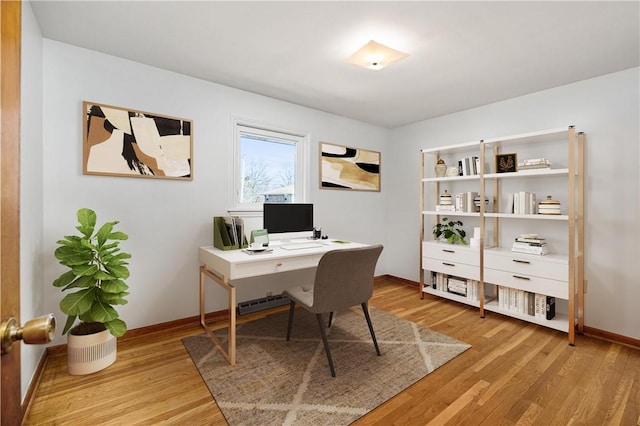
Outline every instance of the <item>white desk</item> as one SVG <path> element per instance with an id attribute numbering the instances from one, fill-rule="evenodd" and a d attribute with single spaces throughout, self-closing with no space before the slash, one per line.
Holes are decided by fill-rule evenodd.
<path id="1" fill-rule="evenodd" d="M 203 327 L 213 342 L 220 350 L 231 365 L 236 365 L 236 293 L 235 288 L 230 282 L 237 279 L 259 276 L 316 267 L 323 254 L 332 250 L 367 246 L 366 244 L 356 243 L 338 243 L 333 240 L 316 240 L 322 245 L 319 247 L 291 250 L 282 249 L 277 243 L 270 243 L 271 252 L 258 254 L 249 254 L 239 250 L 222 251 L 212 246 L 199 247 L 200 271 L 200 322 Z M 229 322 L 228 327 L 228 349 L 226 349 L 205 322 L 205 280 L 206 276 L 228 291 Z"/>

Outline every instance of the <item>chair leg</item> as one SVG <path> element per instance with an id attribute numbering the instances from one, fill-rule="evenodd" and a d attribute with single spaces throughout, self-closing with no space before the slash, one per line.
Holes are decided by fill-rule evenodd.
<path id="1" fill-rule="evenodd" d="M 382 355 L 381 354 L 378 345 L 377 341 L 372 324 L 367 306 L 366 302 L 362 302 L 362 308 L 367 322 L 372 339 L 378 356 Z"/>
<path id="2" fill-rule="evenodd" d="M 327 358 L 331 372 L 332 377 L 335 377 L 335 371 L 330 351 L 326 334 L 321 314 L 316 314 L 316 315 L 320 330 Z"/>
<path id="3" fill-rule="evenodd" d="M 334 311 L 330 312 L 329 317 L 328 326 L 326 327 L 330 328 L 332 324 L 333 312 Z"/>
<path id="4" fill-rule="evenodd" d="M 295 308 L 295 302 L 291 299 L 289 313 L 287 330 L 286 339 L 288 341 L 290 340 L 290 336 L 292 325 Z"/>

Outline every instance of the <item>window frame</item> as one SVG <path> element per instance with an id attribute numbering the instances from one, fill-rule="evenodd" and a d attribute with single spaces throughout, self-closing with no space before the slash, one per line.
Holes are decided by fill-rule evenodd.
<path id="1" fill-rule="evenodd" d="M 233 117 L 233 135 L 232 142 L 233 162 L 231 170 L 229 202 L 232 207 L 228 210 L 230 214 L 244 216 L 261 216 L 263 210 L 262 203 L 240 203 L 240 193 L 242 185 L 241 168 L 241 136 L 247 134 L 261 138 L 275 140 L 282 140 L 296 145 L 295 185 L 295 202 L 300 203 L 309 202 L 310 163 L 309 158 L 310 133 L 281 126 L 259 122 L 252 120 Z"/>

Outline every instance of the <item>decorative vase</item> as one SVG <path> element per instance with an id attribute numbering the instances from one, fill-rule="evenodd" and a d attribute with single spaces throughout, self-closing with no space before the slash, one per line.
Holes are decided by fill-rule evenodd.
<path id="1" fill-rule="evenodd" d="M 447 165 L 443 162 L 439 162 L 435 167 L 435 173 L 436 177 L 444 177 L 446 173 L 447 169 Z"/>
<path id="2" fill-rule="evenodd" d="M 107 330 L 96 333 L 87 335 L 76 335 L 68 334 L 67 343 L 67 357 L 68 373 L 72 375 L 84 375 L 93 373 L 101 370 L 109 366 L 114 363 L 116 359 L 117 339 Z"/>

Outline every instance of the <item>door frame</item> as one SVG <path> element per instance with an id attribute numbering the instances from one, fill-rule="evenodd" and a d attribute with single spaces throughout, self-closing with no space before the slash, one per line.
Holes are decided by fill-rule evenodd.
<path id="1" fill-rule="evenodd" d="M 12 316 L 20 322 L 20 131 L 20 117 L 21 23 L 22 1 L 0 1 L 0 171 L 0 321 Z M 23 418 L 22 406 L 20 344 L 16 344 L 9 353 L 1 357 L 0 420 L 1 425 L 20 425 Z"/>

